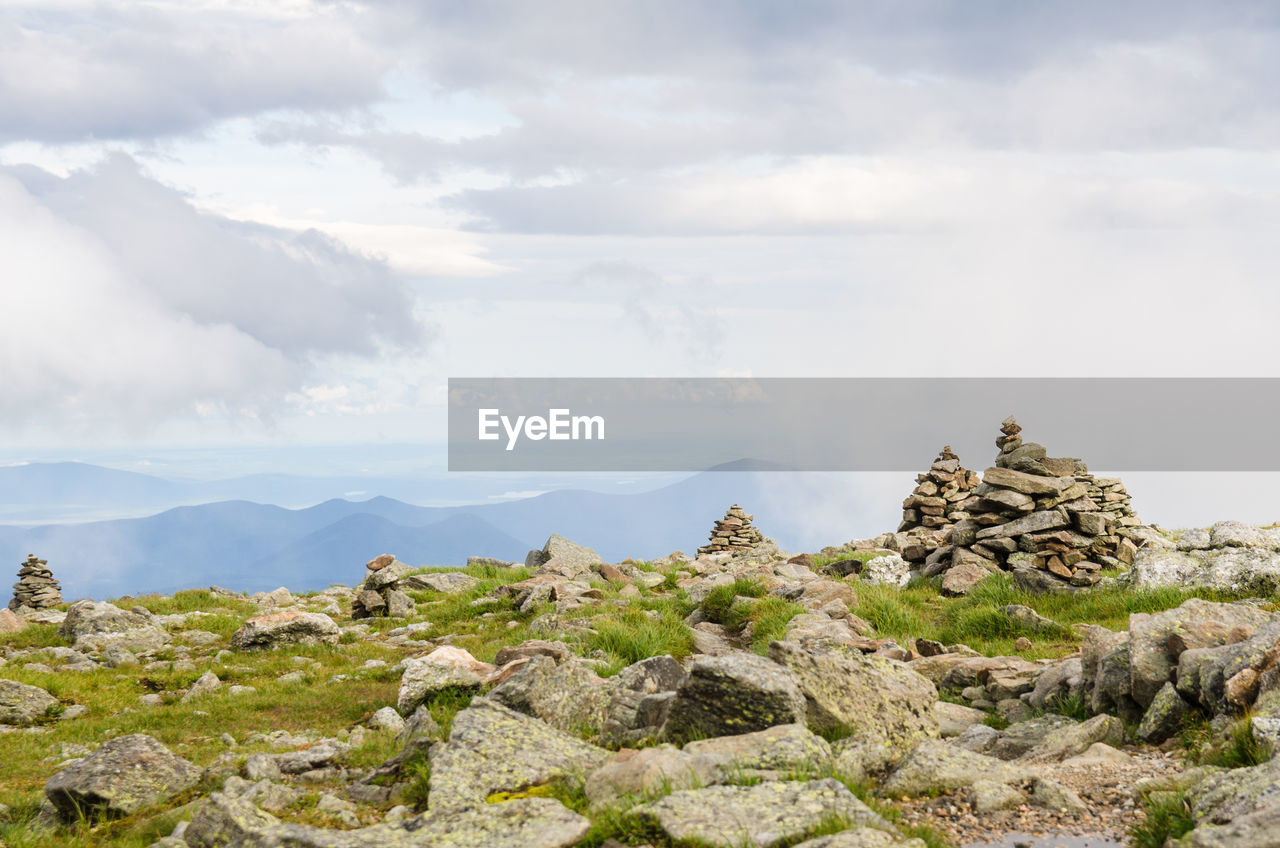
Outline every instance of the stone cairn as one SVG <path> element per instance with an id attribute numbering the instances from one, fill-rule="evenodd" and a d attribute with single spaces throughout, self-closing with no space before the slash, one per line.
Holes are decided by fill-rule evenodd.
<path id="1" fill-rule="evenodd" d="M 962 467 L 956 455 L 948 444 L 943 448 L 926 473 L 916 475 L 916 487 L 903 503 L 903 517 L 896 533 L 906 533 L 909 538 L 901 547 L 904 560 L 917 562 L 924 560 L 927 555 L 945 542 L 956 522 L 971 518 L 968 508 L 977 502 L 971 491 L 979 484 L 978 474 Z"/>
<path id="2" fill-rule="evenodd" d="M 1033 582 L 1044 589 L 1055 580 L 1065 586 L 1082 587 L 1098 583 L 1100 568 L 1132 564 L 1138 548 L 1125 531 L 1140 524 L 1120 480 L 1090 476 L 1084 462 L 1074 458 L 1051 458 L 1040 444 L 1023 441 L 1020 427 L 1012 416 L 1004 421 L 996 443 L 1000 450 L 995 466 L 986 470 L 973 493 L 977 499 L 969 518 L 955 522 L 947 544 L 939 546 L 925 558 L 924 575 L 940 574 L 960 566 L 991 571 L 1032 567 L 1043 574 Z"/>
<path id="3" fill-rule="evenodd" d="M 734 504 L 727 511 L 724 518 L 716 522 L 709 538 L 709 544 L 698 549 L 698 555 L 749 550 L 761 544 L 764 539 L 759 529 L 752 525 L 753 516 L 746 513 L 739 505 Z"/>
<path id="4" fill-rule="evenodd" d="M 357 587 L 352 606 L 352 618 L 357 619 L 378 616 L 397 618 L 409 617 L 414 611 L 414 601 L 401 588 L 399 584 L 412 570 L 410 566 L 397 560 L 393 554 L 383 554 L 366 563 L 367 574 L 363 582 Z"/>
<path id="5" fill-rule="evenodd" d="M 32 609 L 44 609 L 53 607 L 63 602 L 59 584 L 48 567 L 46 560 L 40 560 L 32 553 L 21 566 L 18 573 L 19 581 L 13 585 L 14 595 L 8 606 L 14 610 L 24 607 Z"/>

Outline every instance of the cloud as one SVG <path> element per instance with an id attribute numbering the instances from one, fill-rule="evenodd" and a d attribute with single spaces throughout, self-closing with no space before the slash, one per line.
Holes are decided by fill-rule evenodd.
<path id="1" fill-rule="evenodd" d="M 138 3 L 69 3 L 62 9 L 50 9 L 48 4 L 19 3 L 0 13 L 0 140 L 31 139 L 54 142 L 94 139 L 142 139 L 203 130 L 219 120 L 283 109 L 323 112 L 357 110 L 382 96 L 381 79 L 391 64 L 387 56 L 360 34 L 359 21 L 340 6 L 321 6 L 307 2 L 254 8 L 240 4 Z"/>
<path id="2" fill-rule="evenodd" d="M 84 427 L 113 421 L 136 428 L 180 413 L 233 418 L 268 415 L 281 405 L 284 394 L 301 386 L 316 363 L 335 356 L 362 357 L 421 344 L 425 338 L 404 285 L 380 262 L 352 253 L 329 237 L 312 232 L 298 234 L 198 213 L 179 193 L 148 178 L 130 158 L 115 155 L 94 168 L 61 178 L 31 167 L 0 169 L 0 276 L 7 281 L 0 293 L 0 412 L 6 425 L 78 423 Z"/>

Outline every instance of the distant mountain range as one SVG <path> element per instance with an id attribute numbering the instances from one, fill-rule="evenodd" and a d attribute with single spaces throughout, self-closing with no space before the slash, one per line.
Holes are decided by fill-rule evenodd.
<path id="1" fill-rule="evenodd" d="M 413 565 L 462 565 L 470 554 L 520 561 L 554 532 L 593 547 L 607 560 L 659 557 L 679 548 L 690 553 L 705 540 L 712 523 L 735 501 L 756 514 L 756 524 L 786 547 L 813 534 L 805 529 L 805 509 L 774 489 L 785 475 L 747 470 L 734 473 L 704 472 L 662 489 L 631 495 L 565 489 L 519 500 L 466 506 L 421 507 L 383 496 L 361 501 L 333 499 L 305 509 L 291 509 L 240 500 L 177 507 L 147 517 L 37 526 L 0 526 L 0 561 L 14 567 L 30 552 L 48 560 L 67 597 L 105 597 L 217 584 L 253 592 L 283 585 L 296 590 L 323 588 L 334 582 L 350 585 L 363 578 L 363 562 L 386 551 Z M 169 481 L 76 464 L 84 474 L 68 477 L 65 488 L 28 472 L 28 484 L 49 496 L 95 495 L 119 487 L 123 497 L 156 496 Z M 820 544 L 837 544 L 852 537 L 858 524 L 864 535 L 884 530 L 892 518 L 892 498 L 885 516 L 851 515 L 826 527 Z M 16 468 L 0 486 L 11 486 L 23 467 Z M 820 503 L 823 492 L 808 493 Z"/>
<path id="2" fill-rule="evenodd" d="M 417 504 L 441 506 L 513 499 L 526 493 L 567 488 L 618 488 L 616 481 L 601 477 L 586 479 L 562 475 L 501 474 L 376 476 L 277 474 L 251 474 L 216 480 L 175 479 L 78 462 L 37 462 L 0 467 L 0 523 L 19 524 L 57 523 L 147 516 L 180 505 L 196 505 L 236 499 L 292 507 L 310 506 L 332 498 L 358 499 L 379 495 Z M 655 480 L 639 479 L 628 490 L 654 489 L 679 478 L 664 474 Z"/>

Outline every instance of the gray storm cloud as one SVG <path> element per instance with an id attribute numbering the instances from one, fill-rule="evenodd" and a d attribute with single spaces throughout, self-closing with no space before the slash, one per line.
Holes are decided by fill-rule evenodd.
<path id="1" fill-rule="evenodd" d="M 95 167 L 61 178 L 30 166 L 0 169 L 0 352 L 0 411 L 9 425 L 55 415 L 62 421 L 116 421 L 131 427 L 178 412 L 237 416 L 270 414 L 285 393 L 298 388 L 318 359 L 333 355 L 364 356 L 425 341 L 408 290 L 381 262 L 351 252 L 335 241 L 314 232 L 297 233 L 235 222 L 197 211 L 182 195 L 146 176 L 132 159 L 116 154 Z"/>

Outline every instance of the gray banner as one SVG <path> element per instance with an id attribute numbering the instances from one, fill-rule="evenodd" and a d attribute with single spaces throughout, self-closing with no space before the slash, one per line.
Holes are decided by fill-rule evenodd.
<path id="1" fill-rule="evenodd" d="M 1099 471 L 1279 471 L 1280 453 L 1275 444 L 1280 408 L 1280 378 L 1121 379 L 771 378 L 627 379 L 455 378 L 449 380 L 449 470 L 454 471 L 698 471 L 729 465 L 725 470 L 899 471 L 924 469 L 944 444 L 951 444 L 965 466 L 981 471 L 994 460 L 1001 420 L 1013 414 L 1024 429 L 1023 438 L 1043 444 L 1051 456 L 1077 456 Z"/>

